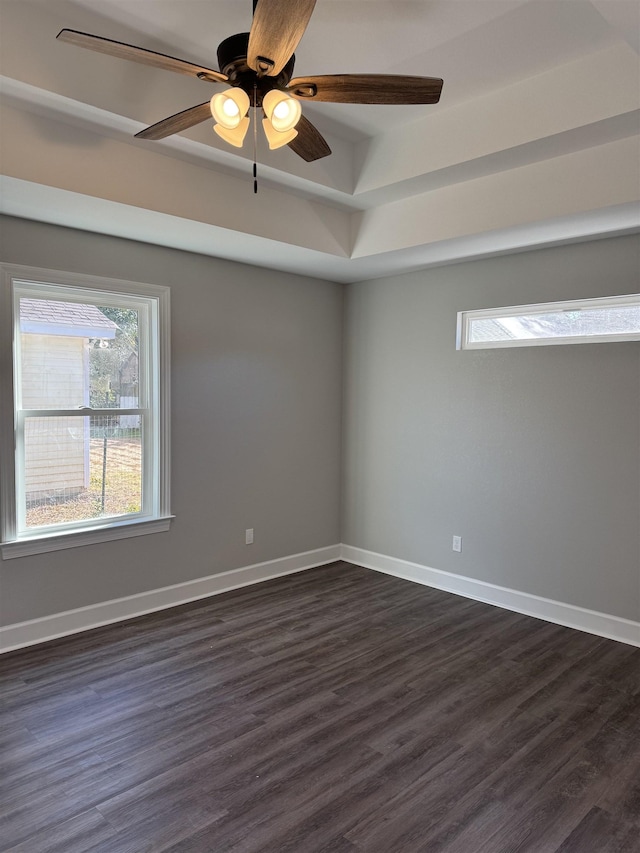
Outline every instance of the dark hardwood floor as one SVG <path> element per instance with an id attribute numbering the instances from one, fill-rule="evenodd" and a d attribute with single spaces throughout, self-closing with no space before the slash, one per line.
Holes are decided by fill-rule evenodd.
<path id="1" fill-rule="evenodd" d="M 0 850 L 15 853 L 251 853 L 418 853 L 516 853 L 638 853 L 640 849 L 640 650 L 464 599 L 343 563 L 327 566 L 0 657 L 2 734 Z"/>

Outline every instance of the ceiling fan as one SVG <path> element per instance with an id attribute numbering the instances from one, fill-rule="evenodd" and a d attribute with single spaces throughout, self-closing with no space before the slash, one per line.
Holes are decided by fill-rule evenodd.
<path id="1" fill-rule="evenodd" d="M 216 133 L 230 144 L 241 148 L 249 126 L 249 107 L 262 108 L 265 115 L 262 123 L 270 149 L 287 145 L 308 163 L 331 154 L 331 149 L 317 129 L 301 113 L 301 101 L 361 104 L 433 104 L 439 101 L 443 83 L 441 78 L 395 75 L 371 74 L 324 75 L 292 78 L 295 59 L 294 52 L 308 25 L 316 0 L 253 0 L 254 14 L 250 32 L 232 35 L 220 43 L 217 50 L 219 71 L 153 51 L 105 38 L 69 29 L 62 29 L 57 38 L 65 42 L 117 57 L 195 77 L 208 82 L 229 84 L 229 88 L 216 94 L 209 100 L 171 116 L 137 133 L 137 138 L 158 140 L 214 118 Z"/>

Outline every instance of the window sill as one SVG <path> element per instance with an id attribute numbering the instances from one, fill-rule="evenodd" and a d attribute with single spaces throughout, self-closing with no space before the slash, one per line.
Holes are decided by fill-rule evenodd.
<path id="1" fill-rule="evenodd" d="M 45 535 L 6 542 L 0 545 L 3 560 L 44 553 L 76 547 L 167 531 L 170 527 L 173 515 L 149 520 L 117 523 L 101 528 L 86 529 L 77 531 Z"/>

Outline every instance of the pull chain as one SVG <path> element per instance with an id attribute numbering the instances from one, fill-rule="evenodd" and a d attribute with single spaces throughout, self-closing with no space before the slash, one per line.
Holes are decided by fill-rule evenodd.
<path id="1" fill-rule="evenodd" d="M 257 84 L 254 83 L 254 110 L 253 133 L 253 161 L 254 194 L 257 194 L 258 190 L 257 175 L 257 122 L 258 118 L 257 99 Z"/>

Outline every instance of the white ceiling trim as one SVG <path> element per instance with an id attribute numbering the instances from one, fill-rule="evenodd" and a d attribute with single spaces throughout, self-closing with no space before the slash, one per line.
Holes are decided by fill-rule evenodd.
<path id="1" fill-rule="evenodd" d="M 297 247 L 166 214 L 4 176 L 0 178 L 0 213 L 197 253 L 258 266 L 348 284 L 458 262 L 528 250 L 542 246 L 559 245 L 602 237 L 610 237 L 640 232 L 640 206 L 636 203 L 618 205 L 602 210 L 442 241 L 405 250 L 352 259 L 336 257 L 301 247 Z"/>

